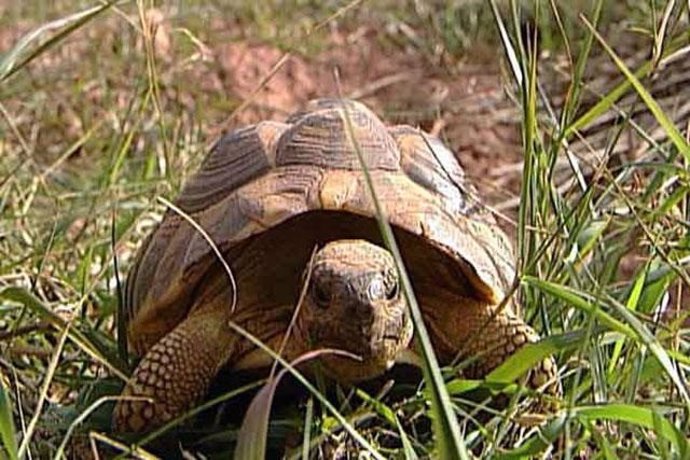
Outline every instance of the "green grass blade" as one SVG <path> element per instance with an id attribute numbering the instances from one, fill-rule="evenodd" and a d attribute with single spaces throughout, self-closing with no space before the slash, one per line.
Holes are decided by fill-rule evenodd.
<path id="1" fill-rule="evenodd" d="M 529 343 L 521 348 L 485 377 L 486 382 L 505 383 L 509 383 L 514 381 L 522 376 L 540 362 L 548 357 L 553 356 L 561 352 L 574 349 L 582 345 L 583 341 L 591 335 L 591 332 L 583 329 L 559 335 L 552 335 L 543 339 L 536 343 Z"/>
<path id="2" fill-rule="evenodd" d="M 17 460 L 18 456 L 18 450 L 16 432 L 12 412 L 12 405 L 6 388 L 4 382 L 0 378 L 0 441 L 2 441 L 2 448 L 0 448 L 0 452 L 4 452 L 9 460 Z"/>
<path id="3" fill-rule="evenodd" d="M 690 395 L 684 379 L 680 375 L 669 354 L 654 335 L 649 330 L 629 309 L 612 299 L 611 304 L 633 329 L 636 335 L 649 349 L 656 358 L 674 384 L 686 407 L 686 409 L 690 414 Z"/>
<path id="4" fill-rule="evenodd" d="M 359 144 L 355 136 L 351 118 L 347 109 L 347 105 L 343 103 L 342 110 L 343 118 L 346 124 L 348 135 L 356 153 L 373 202 L 375 206 L 376 216 L 380 231 L 387 247 L 393 256 L 400 278 L 403 292 L 414 324 L 415 335 L 418 345 L 418 350 L 423 357 L 422 368 L 426 383 L 431 391 L 432 421 L 440 457 L 449 460 L 459 459 L 464 460 L 469 458 L 466 448 L 460 437 L 460 430 L 440 368 L 418 304 L 398 246 L 391 227 L 377 197 L 374 185 Z"/>
<path id="5" fill-rule="evenodd" d="M 265 385 L 261 389 L 253 399 L 245 414 L 244 419 L 237 440 L 234 456 L 235 460 L 249 460 L 266 458 L 266 453 L 269 423 L 272 404 L 278 385 L 289 369 L 284 367 Z M 312 351 L 302 355 L 296 360 L 290 363 L 290 368 L 295 368 L 301 363 L 314 359 L 325 354 L 333 354 L 356 358 L 351 354 L 336 350 L 322 349 Z"/>
<path id="6" fill-rule="evenodd" d="M 71 325 L 68 323 L 64 328 L 60 335 L 58 342 L 54 350 L 48 366 L 43 377 L 43 381 L 41 387 L 38 400 L 34 413 L 25 431 L 24 436 L 18 450 L 18 456 L 21 460 L 28 454 L 31 440 L 36 430 L 45 404 L 48 399 L 48 392 L 60 359 Z"/>
<path id="7" fill-rule="evenodd" d="M 381 454 L 358 432 L 313 384 L 288 362 L 265 344 L 237 324 L 231 322 L 228 323 L 231 328 L 265 352 L 291 374 L 309 391 L 316 397 L 319 401 L 336 419 L 349 434 L 376 459 L 383 460 Z"/>
<path id="8" fill-rule="evenodd" d="M 568 138 L 573 135 L 576 131 L 584 129 L 592 122 L 609 110 L 615 103 L 628 92 L 631 87 L 631 81 L 626 79 L 607 92 L 608 93 L 566 128 L 565 134 Z M 653 68 L 653 62 L 647 61 L 636 70 L 633 75 L 638 79 L 642 78 L 648 75 Z M 676 40 L 668 47 L 678 52 L 677 48 L 684 43 L 681 36 L 680 40 Z M 674 53 L 670 52 L 666 54 L 669 56 Z"/>
<path id="9" fill-rule="evenodd" d="M 27 307 L 39 317 L 47 321 L 54 327 L 59 330 L 67 327 L 67 322 L 62 318 L 56 314 L 39 299 L 24 288 L 11 286 L 0 290 L 0 299 L 9 300 L 23 305 Z M 121 379 L 127 380 L 126 371 L 126 366 L 118 360 L 116 356 L 107 355 L 98 345 L 85 334 L 75 328 L 69 328 L 69 336 L 70 340 L 77 344 L 83 351 L 102 364 Z"/>
<path id="10" fill-rule="evenodd" d="M 583 15 L 581 19 L 594 35 L 599 42 L 642 99 L 650 111 L 664 130 L 678 150 L 686 159 L 690 161 L 690 145 L 684 138 L 671 119 L 665 113 L 640 81 L 635 74 L 630 71 L 625 64 L 588 21 Z"/>
<path id="11" fill-rule="evenodd" d="M 302 460 L 309 460 L 309 456 L 311 439 L 311 435 L 314 418 L 313 409 L 314 405 L 314 401 L 313 397 L 310 397 L 307 402 L 306 405 L 304 421 L 304 431 L 302 445 Z"/>
<path id="12" fill-rule="evenodd" d="M 584 295 L 569 287 L 537 279 L 533 277 L 524 277 L 524 281 L 533 286 L 560 299 L 577 308 L 591 315 L 604 325 L 617 332 L 641 342 L 648 347 L 657 359 L 673 382 L 689 411 L 690 411 L 690 397 L 684 382 L 673 364 L 669 355 L 653 334 L 625 307 L 612 300 L 610 302 L 619 314 L 625 318 L 627 325 L 609 315 L 596 305 L 586 300 Z"/>
<path id="13" fill-rule="evenodd" d="M 537 288 L 542 291 L 558 298 L 576 308 L 594 316 L 599 322 L 613 330 L 631 338 L 636 338 L 637 334 L 631 328 L 602 310 L 596 305 L 586 300 L 584 294 L 577 291 L 570 287 L 547 281 L 545 281 L 529 276 L 527 276 L 522 279 L 526 283 Z"/>
<path id="14" fill-rule="evenodd" d="M 642 292 L 645 283 L 647 270 L 645 270 L 636 277 L 626 303 L 626 307 L 634 311 L 636 308 Z M 608 372 L 609 376 L 613 376 L 613 375 L 618 364 L 619 359 L 624 343 L 624 339 L 617 341 L 611 355 Z"/>
<path id="15" fill-rule="evenodd" d="M 633 424 L 654 431 L 672 444 L 679 454 L 681 458 L 685 459 L 690 452 L 689 442 L 682 432 L 668 420 L 652 409 L 629 404 L 608 404 L 599 406 L 584 406 L 573 408 L 571 414 L 582 421 L 603 420 L 625 422 Z"/>
<path id="16" fill-rule="evenodd" d="M 17 45 L 0 60 L 0 82 L 3 82 L 20 70 L 37 57 L 66 37 L 71 33 L 77 30 L 85 24 L 107 10 L 116 2 L 111 1 L 48 23 L 41 26 L 22 38 Z M 58 34 L 39 46 L 20 61 L 19 60 L 32 43 L 48 32 L 56 29 L 63 29 Z"/>
<path id="17" fill-rule="evenodd" d="M 569 121 L 571 115 L 574 115 L 578 103 L 581 90 L 581 85 L 587 63 L 589 60 L 594 37 L 591 32 L 584 37 L 578 57 L 573 71 L 571 87 L 563 111 L 566 116 L 563 121 Z M 593 17 L 592 21 L 595 26 L 599 23 L 603 5 L 603 0 L 598 0 L 594 6 Z M 566 136 L 568 131 L 565 130 Z"/>

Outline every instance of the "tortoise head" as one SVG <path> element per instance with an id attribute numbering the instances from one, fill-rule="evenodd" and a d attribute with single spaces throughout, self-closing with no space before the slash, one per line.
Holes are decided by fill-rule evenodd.
<path id="1" fill-rule="evenodd" d="M 409 345 L 412 335 L 412 324 L 404 297 L 401 292 L 398 273 L 392 256 L 387 250 L 363 240 L 337 240 L 327 244 L 316 253 L 312 262 L 307 269 L 309 285 L 298 316 L 298 336 L 305 342 L 301 346 L 311 350 L 326 348 L 337 349 L 356 355 L 360 360 L 341 356 L 327 355 L 320 359 L 326 373 L 337 380 L 354 382 L 374 377 L 391 367 L 400 353 Z"/>

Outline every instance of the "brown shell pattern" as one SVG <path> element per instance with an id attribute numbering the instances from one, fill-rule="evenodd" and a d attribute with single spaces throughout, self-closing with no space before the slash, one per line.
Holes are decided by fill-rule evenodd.
<path id="1" fill-rule="evenodd" d="M 311 101 L 306 109 L 291 116 L 286 123 L 263 122 L 223 136 L 208 155 L 197 174 L 186 184 L 175 204 L 202 226 L 222 251 L 247 238 L 279 225 L 290 218 L 312 210 L 337 210 L 374 218 L 375 208 L 362 168 L 356 144 L 371 176 L 376 195 L 390 223 L 410 233 L 423 236 L 426 241 L 454 258 L 480 298 L 495 302 L 502 300 L 505 288 L 514 276 L 512 251 L 505 235 L 497 226 L 491 214 L 482 207 L 454 154 L 438 139 L 410 126 L 387 127 L 369 109 L 357 102 L 332 99 Z M 169 210 L 158 227 L 142 247 L 127 280 L 125 320 L 137 320 L 138 315 L 160 315 L 162 321 L 177 323 L 187 314 L 195 287 L 215 256 L 206 239 L 180 216 Z"/>

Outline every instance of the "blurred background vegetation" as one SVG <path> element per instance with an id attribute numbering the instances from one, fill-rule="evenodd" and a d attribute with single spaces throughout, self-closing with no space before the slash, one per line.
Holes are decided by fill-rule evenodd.
<path id="1" fill-rule="evenodd" d="M 677 1 L 351 1 L 84 1 L 0 0 L 0 440 L 0 458 L 30 453 L 34 459 L 54 457 L 75 427 L 67 456 L 88 451 L 88 432 L 100 448 L 117 441 L 108 431 L 111 402 L 94 404 L 102 395 L 116 395 L 129 369 L 117 348 L 115 319 L 121 283 L 137 247 L 165 210 L 155 197 L 173 198 L 221 132 L 266 118 L 281 119 L 312 98 L 335 95 L 341 93 L 363 101 L 388 122 L 418 125 L 446 140 L 506 229 L 515 239 L 522 284 L 519 294 L 527 316 L 557 355 L 565 392 L 561 412 L 530 426 L 513 423 L 520 404 L 477 417 L 479 402 L 467 397 L 459 380 L 449 379 L 448 387 L 461 422 L 463 440 L 480 457 L 555 456 L 559 458 L 688 458 L 688 399 L 687 261 L 688 123 L 690 112 L 690 39 L 688 3 Z M 421 390 L 396 399 L 384 394 L 344 399 L 341 411 L 386 458 L 438 456 L 428 424 L 427 394 Z M 278 448 L 308 458 L 356 458 L 357 448 L 334 420 L 305 396 L 300 405 L 283 411 L 272 421 L 270 437 Z M 184 431 L 186 456 L 231 452 L 239 426 L 237 421 Z M 600 37 L 594 37 L 587 23 L 594 23 Z"/>

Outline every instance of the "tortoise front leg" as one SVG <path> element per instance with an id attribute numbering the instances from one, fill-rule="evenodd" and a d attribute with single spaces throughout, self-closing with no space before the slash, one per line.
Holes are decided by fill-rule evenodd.
<path id="1" fill-rule="evenodd" d="M 442 306 L 438 305 L 430 309 L 425 309 L 425 316 L 430 319 L 430 327 L 433 332 L 434 344 L 442 362 L 448 363 L 458 356 L 464 359 L 473 358 L 477 359 L 462 371 L 469 378 L 482 378 L 501 364 L 525 344 L 537 342 L 540 338 L 536 332 L 518 316 L 507 308 L 499 312 L 497 307 L 474 299 L 448 296 L 445 300 L 449 302 Z M 531 370 L 527 381 L 531 388 L 543 390 L 552 394 L 557 394 L 561 391 L 557 379 L 557 367 L 552 357 L 548 357 Z"/>
<path id="2" fill-rule="evenodd" d="M 125 399 L 118 401 L 113 414 L 114 429 L 119 432 L 137 432 L 146 431 L 159 426 L 177 417 L 190 408 L 205 395 L 213 378 L 221 367 L 227 362 L 239 340 L 227 325 L 228 313 L 225 309 L 219 309 L 195 312 L 160 340 L 148 351 L 135 370 L 122 393 L 124 397 L 146 397 L 153 401 Z"/>

